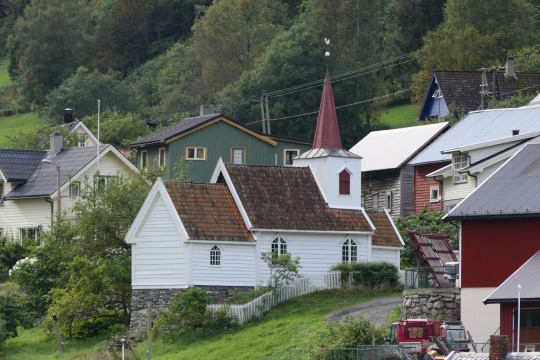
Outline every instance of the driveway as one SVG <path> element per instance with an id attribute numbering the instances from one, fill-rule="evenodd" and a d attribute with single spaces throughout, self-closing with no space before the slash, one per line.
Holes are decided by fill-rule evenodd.
<path id="1" fill-rule="evenodd" d="M 343 309 L 327 315 L 327 321 L 339 322 L 348 317 L 361 316 L 365 319 L 372 319 L 378 327 L 385 327 L 389 315 L 392 310 L 397 307 L 400 307 L 402 303 L 401 297 L 384 297 Z"/>

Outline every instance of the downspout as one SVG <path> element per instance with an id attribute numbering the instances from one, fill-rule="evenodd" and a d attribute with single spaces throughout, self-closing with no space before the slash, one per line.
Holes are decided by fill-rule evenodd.
<path id="1" fill-rule="evenodd" d="M 436 180 L 440 185 L 440 199 L 441 197 L 440 203 L 440 207 L 439 211 L 441 211 L 442 212 L 444 208 L 443 191 L 443 185 L 444 177 L 441 177 L 439 181 L 439 179 L 436 175 L 434 178 L 435 182 Z"/>
<path id="2" fill-rule="evenodd" d="M 51 223 L 52 225 L 52 221 L 54 216 L 54 208 L 53 210 L 54 204 L 51 198 L 45 198 L 45 201 L 51 204 Z"/>

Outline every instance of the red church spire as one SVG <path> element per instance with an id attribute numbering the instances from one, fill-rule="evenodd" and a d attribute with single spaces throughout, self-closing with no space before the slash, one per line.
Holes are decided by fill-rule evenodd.
<path id="1" fill-rule="evenodd" d="M 332 88 L 328 69 L 327 68 L 324 84 L 315 135 L 314 139 L 313 148 L 341 148 L 341 143 L 336 113 Z"/>

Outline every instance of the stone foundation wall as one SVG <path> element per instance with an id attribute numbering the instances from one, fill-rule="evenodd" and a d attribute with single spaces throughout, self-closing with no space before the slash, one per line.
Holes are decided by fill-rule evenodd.
<path id="1" fill-rule="evenodd" d="M 442 289 L 436 288 L 428 288 L 424 289 L 414 289 L 403 291 L 402 319 L 415 318 L 425 318 L 435 320 L 461 320 L 460 315 L 461 293 L 460 289 L 456 288 L 446 288 Z"/>
<path id="2" fill-rule="evenodd" d="M 139 289 L 132 291 L 131 304 L 131 317 L 129 331 L 129 336 L 137 338 L 142 336 L 145 332 L 147 328 L 148 310 L 148 303 L 152 303 L 152 318 L 154 323 L 160 310 L 168 309 L 175 295 L 179 292 L 185 291 L 188 289 Z M 249 291 L 254 289 L 251 287 L 217 286 L 196 286 L 205 290 L 209 296 L 213 299 L 214 303 L 220 303 L 228 297 L 232 295 L 233 291 Z"/>

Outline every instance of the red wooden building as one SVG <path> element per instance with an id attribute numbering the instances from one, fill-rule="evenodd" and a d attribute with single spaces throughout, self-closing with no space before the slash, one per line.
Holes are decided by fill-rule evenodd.
<path id="1" fill-rule="evenodd" d="M 441 183 L 431 178 L 427 178 L 427 174 L 431 173 L 449 164 L 451 162 L 438 162 L 440 163 L 420 165 L 414 167 L 414 183 L 413 188 L 414 200 L 413 212 L 419 213 L 427 206 L 428 209 L 436 211 L 444 211 L 444 203 L 442 199 L 442 188 Z"/>
<path id="2" fill-rule="evenodd" d="M 461 253 L 460 274 L 461 296 L 461 318 L 477 342 L 486 342 L 500 327 L 500 334 L 512 335 L 513 324 L 517 324 L 514 312 L 515 305 L 512 301 L 486 302 L 486 299 L 529 259 L 540 250 L 540 165 L 540 145 L 527 145 L 506 162 L 487 180 L 452 210 L 444 219 L 450 221 L 460 221 L 460 247 Z M 523 329 L 529 334 L 533 334 L 528 325 L 522 322 Z M 540 276 L 536 274 L 536 280 L 540 293 Z M 540 310 L 537 315 L 539 323 L 535 326 L 540 327 Z M 540 308 L 539 304 L 529 303 L 533 307 Z M 514 299 L 518 297 L 516 287 Z M 540 275 L 540 267 L 535 272 Z M 534 315 L 524 313 L 525 317 Z"/>

